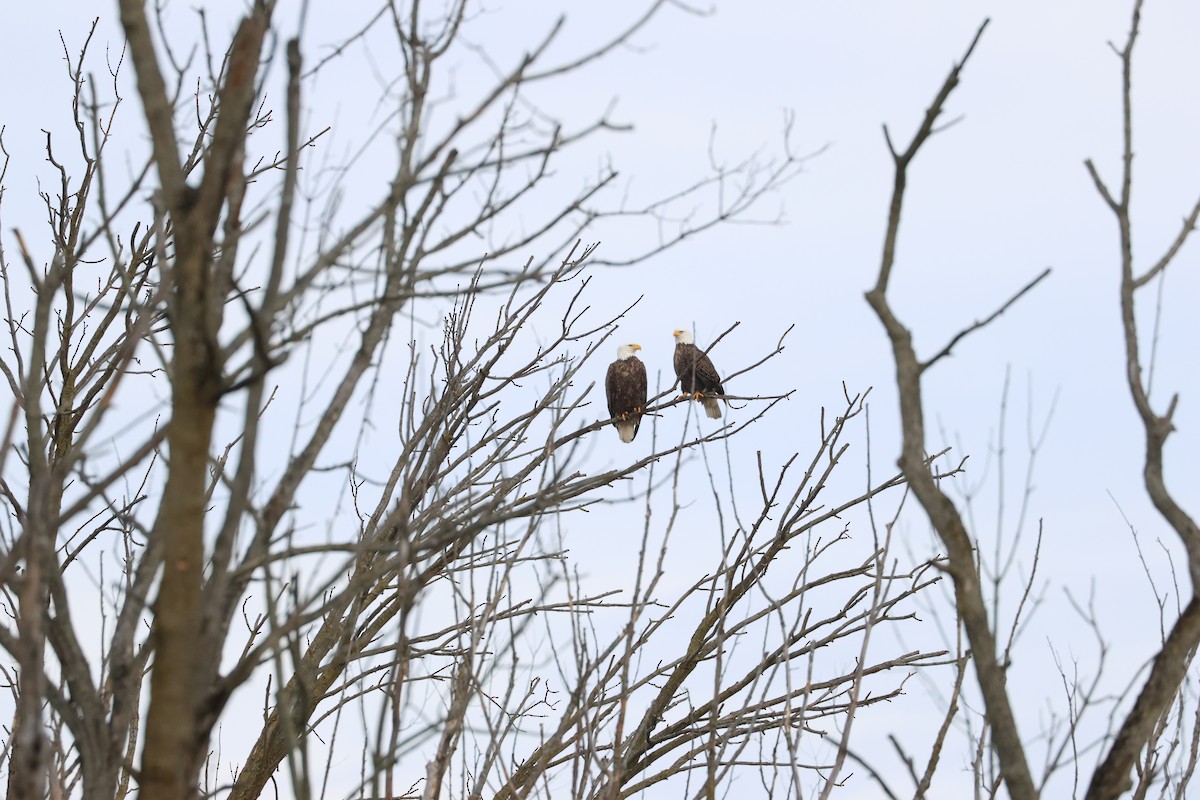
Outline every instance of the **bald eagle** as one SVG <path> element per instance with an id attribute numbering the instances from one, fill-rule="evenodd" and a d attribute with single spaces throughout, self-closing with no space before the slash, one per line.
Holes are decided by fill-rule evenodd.
<path id="1" fill-rule="evenodd" d="M 702 401 L 707 417 L 718 420 L 721 416 L 720 404 L 714 395 L 725 395 L 719 374 L 708 356 L 696 347 L 691 332 L 687 330 L 675 330 L 673 334 L 676 344 L 674 355 L 674 368 L 683 393 Z"/>
<path id="2" fill-rule="evenodd" d="M 608 369 L 605 381 L 609 413 L 623 443 L 631 443 L 636 436 L 647 400 L 647 374 L 645 364 L 634 355 L 642 347 L 638 344 L 621 344 L 618 349 L 618 359 L 611 363 Z"/>

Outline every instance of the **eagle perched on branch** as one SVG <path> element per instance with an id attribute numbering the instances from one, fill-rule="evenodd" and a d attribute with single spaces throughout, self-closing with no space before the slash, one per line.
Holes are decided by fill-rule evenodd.
<path id="1" fill-rule="evenodd" d="M 635 354 L 642 347 L 638 344 L 621 344 L 618 349 L 618 359 L 611 363 L 608 369 L 605 381 L 609 412 L 622 442 L 631 443 L 636 436 L 647 400 L 647 373 L 645 365 Z"/>
<path id="2" fill-rule="evenodd" d="M 676 344 L 674 355 L 674 368 L 683 393 L 701 401 L 707 416 L 712 419 L 721 419 L 721 411 L 717 396 L 724 396 L 724 391 L 720 376 L 709 357 L 695 346 L 692 334 L 687 330 L 675 330 L 673 334 Z"/>

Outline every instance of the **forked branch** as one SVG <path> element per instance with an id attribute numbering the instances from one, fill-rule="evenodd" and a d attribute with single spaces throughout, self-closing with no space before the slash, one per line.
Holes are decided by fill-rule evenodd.
<path id="1" fill-rule="evenodd" d="M 1088 800 L 1109 800 L 1128 790 L 1131 783 L 1130 774 L 1140 751 L 1147 746 L 1155 726 L 1177 696 L 1188 667 L 1200 641 L 1200 601 L 1195 592 L 1200 583 L 1200 528 L 1193 517 L 1177 502 L 1165 485 L 1163 457 L 1164 445 L 1173 428 L 1172 420 L 1179 396 L 1174 395 L 1161 415 L 1153 409 L 1143 375 L 1137 328 L 1136 291 L 1164 273 L 1186 241 L 1200 217 L 1200 201 L 1194 207 L 1164 255 L 1140 277 L 1136 274 L 1133 257 L 1130 191 L 1133 181 L 1131 83 L 1133 49 L 1139 32 L 1142 0 L 1135 1 L 1129 35 L 1123 48 L 1117 52 L 1122 68 L 1122 91 L 1123 153 L 1120 193 L 1115 198 L 1090 159 L 1085 164 L 1098 190 L 1117 220 L 1120 240 L 1120 295 L 1122 331 L 1125 343 L 1127 383 L 1145 432 L 1146 450 L 1143 472 L 1144 483 L 1152 503 L 1180 539 L 1187 552 L 1192 586 L 1191 597 L 1153 660 L 1147 681 L 1120 727 L 1110 749 L 1093 774 L 1086 796 Z"/>
<path id="2" fill-rule="evenodd" d="M 911 334 L 889 306 L 886 293 L 893 265 L 909 165 L 921 147 L 935 131 L 934 125 L 988 22 L 984 20 L 960 62 L 956 63 L 943 83 L 910 145 L 899 154 L 884 128 L 896 168 L 880 272 L 875 286 L 865 297 L 882 322 L 892 344 L 900 399 L 903 442 L 899 466 L 947 550 L 948 570 L 954 581 L 957 615 L 968 636 L 989 721 L 993 728 L 993 744 L 1009 794 L 1015 800 L 1031 800 L 1037 796 L 1006 688 L 1005 668 L 997 660 L 995 635 L 990 625 L 974 554 L 974 546 L 956 506 L 940 488 L 925 461 L 924 413 L 920 385 L 922 371 L 949 351 L 949 346 L 924 365 L 916 357 Z M 970 328 L 950 343 L 954 343 L 975 328 Z"/>

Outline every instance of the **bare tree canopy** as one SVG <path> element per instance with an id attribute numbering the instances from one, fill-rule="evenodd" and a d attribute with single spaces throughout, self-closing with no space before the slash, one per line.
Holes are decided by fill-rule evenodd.
<path id="1" fill-rule="evenodd" d="M 669 0 L 614 5 L 599 26 L 524 22 L 517 40 L 495 23 L 500 10 L 471 2 L 288 6 L 259 0 L 227 8 L 121 1 L 88 24 L 62 25 L 58 47 L 65 132 L 15 111 L 0 124 L 0 258 L 8 336 L 0 364 L 11 394 L 0 464 L 0 663 L 8 688 L 1 764 L 10 798 L 520 798 L 942 796 L 969 781 L 977 797 L 1185 797 L 1200 756 L 1200 708 L 1193 659 L 1200 640 L 1200 534 L 1186 480 L 1166 454 L 1182 399 L 1152 391 L 1166 276 L 1182 268 L 1200 199 L 1158 255 L 1134 249 L 1134 82 L 1144 2 L 1134 0 L 1128 37 L 1115 46 L 1121 158 L 1084 167 L 1117 231 L 1109 275 L 1128 391 L 1145 448 L 1141 480 L 1166 554 L 1184 553 L 1187 571 L 1152 567 L 1130 522 L 1139 562 L 1116 581 L 1148 580 L 1158 608 L 1159 645 L 1114 667 L 1094 604 L 1067 593 L 1072 625 L 1094 638 L 1097 655 L 1081 658 L 1025 635 L 1062 570 L 1043 549 L 1056 531 L 1033 500 L 1034 466 L 1053 413 L 1030 422 L 1019 512 L 1005 518 L 1008 371 L 988 470 L 939 428 L 929 376 L 961 368 L 956 357 L 1012 319 L 1052 280 L 1052 268 L 1013 266 L 1010 292 L 937 344 L 915 341 L 927 320 L 896 287 L 908 274 L 901 247 L 925 150 L 935 150 L 994 32 L 983 19 L 946 74 L 908 140 L 883 127 L 892 180 L 880 261 L 862 295 L 881 325 L 860 346 L 888 343 L 895 368 L 859 386 L 789 367 L 823 343 L 803 313 L 749 320 L 720 300 L 742 277 L 737 264 L 709 264 L 693 242 L 735 225 L 749 238 L 784 222 L 780 196 L 824 149 L 820 121 L 789 114 L 749 152 L 722 156 L 716 123 L 690 174 L 636 188 L 611 148 L 636 130 L 602 94 L 588 116 L 563 98 L 594 92 L 594 71 L 619 58 L 654 59 L 650 41 L 684 22 L 719 26 L 708 10 Z M 670 280 L 706 291 L 713 304 L 697 307 L 681 295 L 659 331 L 630 330 L 650 287 L 638 278 L 679 252 L 700 260 Z M 1039 677 L 1038 713 L 1018 687 L 1017 658 L 1043 645 L 1057 669 Z M 16 127 L 40 129 L 37 152 L 12 152 L 4 138 Z M 983 487 L 996 485 L 995 529 L 976 518 Z M 12 174 L 34 162 L 37 189 L 21 195 Z"/>

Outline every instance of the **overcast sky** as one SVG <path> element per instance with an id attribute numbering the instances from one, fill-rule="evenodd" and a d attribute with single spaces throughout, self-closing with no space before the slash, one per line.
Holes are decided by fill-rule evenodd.
<path id="1" fill-rule="evenodd" d="M 1045 520 L 1044 574 L 1051 582 L 1046 605 L 1012 673 L 1028 732 L 1036 728 L 1035 704 L 1059 691 L 1044 636 L 1053 631 L 1064 650 L 1091 654 L 1066 606 L 1063 587 L 1084 594 L 1095 580 L 1098 610 L 1117 649 L 1111 687 L 1123 688 L 1156 642 L 1158 623 L 1121 509 L 1147 543 L 1160 537 L 1179 561 L 1179 553 L 1140 487 L 1142 435 L 1124 381 L 1118 314 L 1116 226 L 1082 165 L 1090 156 L 1109 183 L 1117 182 L 1120 150 L 1119 62 L 1108 46 L 1127 35 L 1131 3 L 1124 0 L 958 0 L 807 2 L 717 2 L 700 15 L 668 9 L 620 52 L 538 98 L 563 118 L 585 121 L 606 109 L 635 128 L 579 151 L 578 174 L 591 175 L 610 157 L 633 203 L 685 186 L 705 171 L 713 129 L 716 152 L 732 163 L 757 150 L 766 161 L 781 150 L 785 114 L 795 115 L 789 144 L 795 153 L 817 153 L 798 176 L 749 215 L 782 224 L 720 226 L 633 269 L 597 275 L 594 303 L 614 313 L 638 295 L 646 296 L 624 321 L 619 340 L 639 342 L 650 369 L 669 370 L 672 329 L 694 326 L 701 346 L 736 321 L 742 326 L 713 354 L 719 368 L 751 362 L 793 324 L 784 356 L 729 389 L 741 395 L 798 390 L 787 403 L 731 446 L 733 470 L 750 469 L 755 451 L 808 453 L 815 441 L 819 408 L 839 405 L 844 381 L 853 392 L 871 387 L 872 452 L 879 472 L 892 468 L 897 453 L 896 404 L 888 341 L 862 297 L 877 272 L 892 172 L 880 125 L 905 145 L 944 77 L 985 17 L 992 19 L 947 110 L 959 122 L 929 142 L 912 167 L 891 300 L 926 356 L 1048 266 L 1053 275 L 989 328 L 966 340 L 925 379 L 926 410 L 947 435 L 931 425 L 929 450 L 950 444 L 970 460 L 977 481 L 994 443 L 1001 389 L 1010 370 L 1011 504 L 1022 478 L 1027 409 L 1039 423 L 1056 397 L 1058 403 L 1037 466 L 1031 515 Z M 1159 257 L 1200 193 L 1199 5 L 1191 0 L 1148 0 L 1135 62 L 1134 252 L 1143 269 Z M 95 14 L 102 14 L 97 37 L 113 54 L 120 48 L 113 3 L 9 3 L 0 15 L 0 123 L 12 161 L 6 181 L 3 240 L 11 245 L 11 228 L 37 225 L 36 178 L 47 179 L 41 128 L 63 131 L 68 92 L 58 31 L 75 51 Z M 1152 400 L 1161 411 L 1174 391 L 1182 394 L 1166 458 L 1168 485 L 1192 515 L 1200 512 L 1200 315 L 1200 246 L 1191 245 L 1166 277 Z M 361 54 L 318 83 L 308 112 L 311 130 L 334 126 L 329 148 L 349 148 L 378 117 L 379 86 Z M 468 33 L 498 64 L 509 64 L 547 30 L 558 4 L 489 0 L 486 21 Z M 566 60 L 581 44 L 620 30 L 642 4 L 627 1 L 567 5 L 567 24 L 551 55 Z M 314 0 L 303 38 L 306 58 L 315 59 L 361 21 Z M 615 260 L 646 246 L 654 230 L 607 228 L 599 256 Z M 577 551 L 619 570 L 608 543 L 580 542 Z M 930 547 L 919 516 L 910 512 L 905 528 L 916 551 Z M 464 58 L 456 90 L 467 96 L 482 67 Z M 1150 342 L 1153 294 L 1144 294 L 1142 340 Z M 599 460 L 628 460 L 613 434 Z M 281 2 L 281 32 L 295 31 L 296 10 Z M 845 796 L 875 796 L 869 784 L 858 781 Z M 956 786 L 958 763 L 945 767 L 945 787 Z M 1165 557 L 1154 547 L 1150 563 L 1164 576 Z M 184 25 L 190 5 L 178 5 L 175 20 Z"/>

